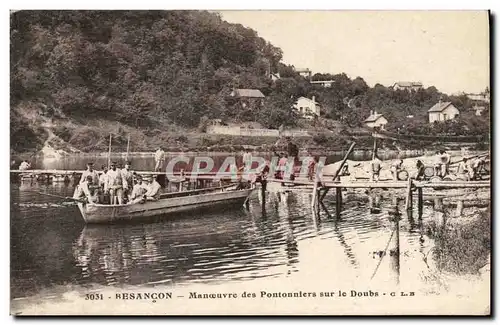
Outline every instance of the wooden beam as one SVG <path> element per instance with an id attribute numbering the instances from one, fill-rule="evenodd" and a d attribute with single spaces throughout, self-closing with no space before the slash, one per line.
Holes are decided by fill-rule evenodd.
<path id="1" fill-rule="evenodd" d="M 352 151 L 356 143 L 354 142 L 353 142 L 348 150 L 341 163 L 339 167 L 335 173 L 332 179 L 334 182 L 342 169 L 349 155 Z M 328 192 L 328 187 L 325 192 L 323 194 L 320 199 L 320 201 L 323 201 L 324 198 Z"/>

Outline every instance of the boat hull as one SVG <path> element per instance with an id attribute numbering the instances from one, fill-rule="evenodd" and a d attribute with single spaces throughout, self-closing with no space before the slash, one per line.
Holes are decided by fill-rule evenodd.
<path id="1" fill-rule="evenodd" d="M 241 207 L 251 193 L 252 189 L 232 191 L 223 191 L 198 195 L 193 195 L 180 197 L 166 198 L 155 201 L 151 201 L 141 204 L 110 205 L 90 204 L 85 204 L 79 203 L 78 206 L 83 218 L 86 223 L 110 223 L 141 220 L 156 216 L 164 216 L 208 209 L 209 208 L 230 208 Z"/>

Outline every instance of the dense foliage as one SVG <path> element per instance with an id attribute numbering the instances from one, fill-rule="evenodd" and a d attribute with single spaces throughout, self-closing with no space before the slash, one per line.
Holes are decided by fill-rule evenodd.
<path id="1" fill-rule="evenodd" d="M 48 135 L 25 116 L 27 111 L 39 110 L 51 118 L 71 120 L 74 125 L 86 126 L 91 121 L 112 121 L 128 127 L 143 130 L 145 135 L 174 126 L 196 130 L 210 119 L 260 122 L 263 126 L 273 128 L 302 125 L 291 105 L 300 96 L 315 97 L 321 105 L 323 118 L 338 120 L 351 127 L 360 126 L 371 110 L 384 113 L 393 129 L 402 128 L 418 132 L 427 120 L 427 110 L 441 98 L 453 100 L 460 109 L 470 109 L 471 103 L 464 97 L 449 98 L 432 87 L 416 92 L 394 91 L 381 85 L 370 88 L 361 77 L 351 79 L 346 75 L 315 74 L 314 80 L 335 80 L 331 88 L 312 85 L 291 67 L 281 63 L 282 51 L 257 35 L 254 30 L 223 21 L 217 14 L 203 11 L 19 11 L 11 14 L 11 134 L 26 137 L 25 143 L 33 143 Z M 267 97 L 259 105 L 244 106 L 229 95 L 233 88 L 257 88 Z M 78 137 L 88 137 L 79 142 L 69 125 L 58 134 L 78 143 L 105 143 L 107 134 L 95 129 L 91 133 L 79 132 Z M 487 118 L 479 119 L 473 116 L 458 127 L 461 132 L 489 132 L 484 127 Z M 270 72 L 279 72 L 281 79 L 274 81 L 268 76 Z M 406 123 L 406 115 L 414 115 L 413 119 Z M 31 147 L 20 144 L 16 150 Z"/>

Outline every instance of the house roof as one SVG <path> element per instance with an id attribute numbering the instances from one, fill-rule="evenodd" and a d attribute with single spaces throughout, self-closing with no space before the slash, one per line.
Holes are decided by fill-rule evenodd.
<path id="1" fill-rule="evenodd" d="M 451 102 L 438 102 L 427 111 L 430 112 L 441 112 L 450 105 L 451 105 Z"/>
<path id="2" fill-rule="evenodd" d="M 260 98 L 265 98 L 265 97 L 260 90 L 256 89 L 236 89 L 233 91 L 233 95 L 237 97 L 241 97 Z"/>
<path id="3" fill-rule="evenodd" d="M 374 122 L 380 118 L 380 117 L 384 117 L 383 116 L 382 114 L 374 114 L 370 115 L 367 119 L 366 118 L 364 122 Z"/>
<path id="4" fill-rule="evenodd" d="M 420 82 L 416 82 L 400 81 L 401 82 L 397 82 L 393 85 L 395 86 L 397 85 L 401 87 L 421 87 L 422 85 L 422 83 Z"/>
<path id="5" fill-rule="evenodd" d="M 320 105 L 319 104 L 318 102 L 314 101 L 313 100 L 303 96 L 302 96 L 298 98 L 296 102 L 298 102 L 298 100 L 303 99 L 307 100 L 307 101 L 315 103 L 316 105 Z"/>

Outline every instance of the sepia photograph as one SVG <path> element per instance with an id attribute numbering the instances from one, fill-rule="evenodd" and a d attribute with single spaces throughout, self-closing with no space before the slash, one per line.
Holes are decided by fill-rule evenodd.
<path id="1" fill-rule="evenodd" d="M 10 312 L 11 316 L 94 315 L 329 315 L 333 316 L 402 315 L 491 315 L 491 204 L 490 35 L 491 13 L 486 10 L 415 10 L 411 11 L 293 10 L 10 10 L 10 262 Z"/>

